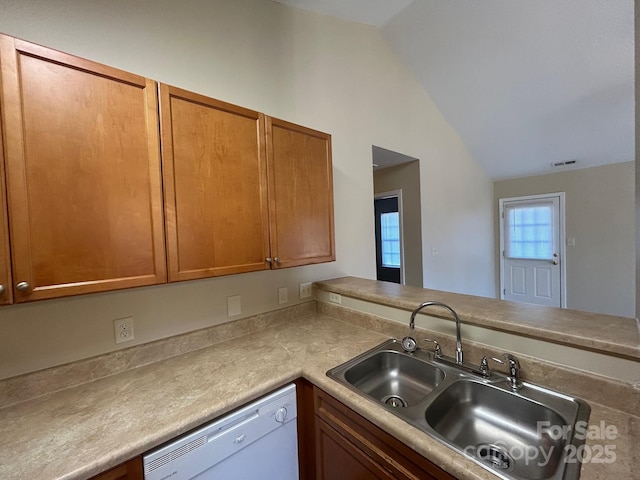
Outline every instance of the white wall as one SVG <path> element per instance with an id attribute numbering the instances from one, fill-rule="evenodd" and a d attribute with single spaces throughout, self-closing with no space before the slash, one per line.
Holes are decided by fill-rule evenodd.
<path id="1" fill-rule="evenodd" d="M 482 295 L 494 295 L 491 213 L 491 184 L 450 126 L 446 123 L 425 92 L 398 61 L 374 28 L 342 21 L 262 0 L 0 0 L 0 32 L 32 41 L 333 134 L 334 185 L 337 262 L 270 273 L 266 272 L 7 307 L 0 310 L 0 378 L 116 349 L 111 334 L 113 319 L 134 314 L 136 342 L 143 342 L 227 321 L 225 296 L 239 293 L 243 299 L 243 315 L 277 309 L 277 287 L 288 285 L 290 298 L 296 298 L 297 282 L 348 275 L 375 278 L 372 190 L 371 145 L 382 145 L 421 159 L 422 221 L 426 252 L 437 246 L 440 256 L 425 257 L 425 286 Z"/>
<path id="2" fill-rule="evenodd" d="M 635 165 L 633 161 L 614 164 L 494 182 L 494 221 L 495 235 L 499 237 L 499 222 L 498 199 L 503 198 L 558 192 L 565 192 L 566 237 L 575 238 L 575 245 L 566 248 L 567 292 L 567 308 L 630 317 L 635 317 L 636 290 L 635 279 L 635 217 L 634 206 L 635 184 Z M 499 262 L 496 262 L 496 276 L 499 277 Z M 496 242 L 496 256 L 499 250 L 500 243 Z"/>

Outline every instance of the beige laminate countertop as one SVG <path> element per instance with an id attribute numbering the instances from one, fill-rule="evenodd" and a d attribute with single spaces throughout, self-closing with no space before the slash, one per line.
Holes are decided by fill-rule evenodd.
<path id="1" fill-rule="evenodd" d="M 488 298 L 409 286 L 355 277 L 343 277 L 324 281 L 315 282 L 316 288 L 376 303 L 411 311 L 421 303 L 427 301 L 440 301 L 450 305 L 457 311 L 463 323 L 516 334 L 629 359 L 640 360 L 640 325 L 636 319 L 581 311 L 505 301 Z M 430 310 L 428 315 L 438 315 L 438 310 Z"/>
<path id="2" fill-rule="evenodd" d="M 0 409 L 0 478 L 4 480 L 71 480 L 84 479 L 112 467 L 297 378 L 303 376 L 392 434 L 435 463 L 461 479 L 496 479 L 493 475 L 369 401 L 343 387 L 324 375 L 327 370 L 376 345 L 388 337 L 318 314 L 313 314 L 267 327 L 263 330 L 192 352 Z M 621 412 L 593 404 L 592 420 L 622 426 L 616 447 L 618 460 L 610 465 L 586 464 L 583 468 L 582 480 L 632 479 L 632 466 L 638 464 L 632 438 L 638 438 L 638 424 Z"/>

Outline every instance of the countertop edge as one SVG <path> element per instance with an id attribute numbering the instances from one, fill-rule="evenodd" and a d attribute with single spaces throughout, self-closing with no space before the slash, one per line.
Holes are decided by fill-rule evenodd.
<path id="1" fill-rule="evenodd" d="M 517 303 L 483 297 L 426 289 L 421 289 L 354 277 L 340 277 L 340 278 L 313 282 L 315 287 L 321 290 L 338 293 L 345 296 L 385 306 L 411 311 L 422 301 L 433 300 L 445 301 L 453 306 L 466 324 L 527 337 L 634 361 L 640 361 L 640 324 L 637 319 L 600 314 Z M 620 338 L 600 339 L 577 335 L 568 329 L 552 329 L 547 323 L 539 327 L 526 323 L 520 323 L 516 320 L 504 321 L 496 318 L 496 315 L 485 315 L 477 313 L 486 310 L 489 305 L 494 313 L 502 310 L 511 318 L 515 318 L 515 311 L 525 311 L 532 315 L 536 313 L 558 316 L 565 316 L 574 322 L 576 317 L 581 316 L 587 321 L 624 322 L 628 323 L 629 330 L 635 330 L 631 338 L 625 335 Z M 434 310 L 428 313 L 448 320 L 449 317 Z M 421 300 L 408 299 L 416 296 L 418 292 L 422 295 Z M 474 311 L 474 303 L 482 306 Z M 384 294 L 377 293 L 378 288 L 384 290 Z M 608 333 L 613 333 L 611 328 Z"/>

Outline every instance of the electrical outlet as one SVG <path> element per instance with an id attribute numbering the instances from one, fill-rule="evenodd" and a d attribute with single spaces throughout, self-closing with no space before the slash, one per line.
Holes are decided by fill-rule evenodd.
<path id="1" fill-rule="evenodd" d="M 329 301 L 333 303 L 340 304 L 341 304 L 341 295 L 336 293 L 330 292 L 329 293 Z"/>
<path id="2" fill-rule="evenodd" d="M 278 300 L 279 304 L 286 304 L 288 301 L 288 288 L 286 287 L 280 287 L 278 290 Z"/>
<path id="3" fill-rule="evenodd" d="M 302 299 L 311 297 L 312 291 L 312 283 L 310 282 L 306 282 L 308 283 L 303 283 L 299 284 L 299 298 Z"/>
<path id="4" fill-rule="evenodd" d="M 134 328 L 133 317 L 128 317 L 120 319 L 114 320 L 114 325 L 115 343 L 118 344 L 134 340 Z"/>
<path id="5" fill-rule="evenodd" d="M 238 295 L 227 297 L 228 317 L 231 317 L 239 315 L 242 313 L 241 306 L 241 297 L 242 296 Z"/>

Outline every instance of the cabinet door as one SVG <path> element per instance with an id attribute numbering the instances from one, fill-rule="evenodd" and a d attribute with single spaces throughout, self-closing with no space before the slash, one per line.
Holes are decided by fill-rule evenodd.
<path id="1" fill-rule="evenodd" d="M 11 277 L 10 253 L 7 210 L 5 184 L 4 161 L 3 154 L 4 150 L 2 138 L 2 125 L 0 120 L 0 305 L 12 304 L 13 295 Z"/>
<path id="2" fill-rule="evenodd" d="M 316 464 L 317 480 L 332 480 L 336 479 L 345 480 L 398 480 L 393 475 L 361 450 L 348 441 L 325 422 L 318 419 L 316 426 L 317 463 Z"/>
<path id="3" fill-rule="evenodd" d="M 91 478 L 90 480 L 143 480 L 143 472 L 142 457 L 137 457 Z"/>
<path id="4" fill-rule="evenodd" d="M 160 91 L 163 172 L 165 192 L 166 232 L 170 281 L 185 280 L 268 269 L 269 246 L 264 121 L 262 114 L 169 86 L 161 84 Z"/>
<path id="5" fill-rule="evenodd" d="M 151 80 L 6 36 L 0 36 L 0 59 L 11 242 L 15 288 L 14 298 L 18 302 L 166 282 L 156 84 Z"/>
<path id="6" fill-rule="evenodd" d="M 388 475 L 395 480 L 457 480 L 452 476 L 399 441 L 322 390 L 314 386 L 314 408 L 316 416 L 316 443 L 324 442 L 325 446 L 317 445 L 318 455 L 316 463 L 318 480 L 328 480 L 333 478 L 325 472 L 332 470 L 332 456 L 350 457 L 350 469 L 355 472 L 363 472 L 362 467 L 371 473 L 369 477 L 364 473 L 349 478 L 367 479 L 384 478 Z"/>
<path id="7" fill-rule="evenodd" d="M 273 118 L 267 117 L 267 142 L 269 189 L 271 253 L 274 258 L 274 268 L 289 267 L 331 261 L 335 260 L 331 139 L 329 135 Z"/>

